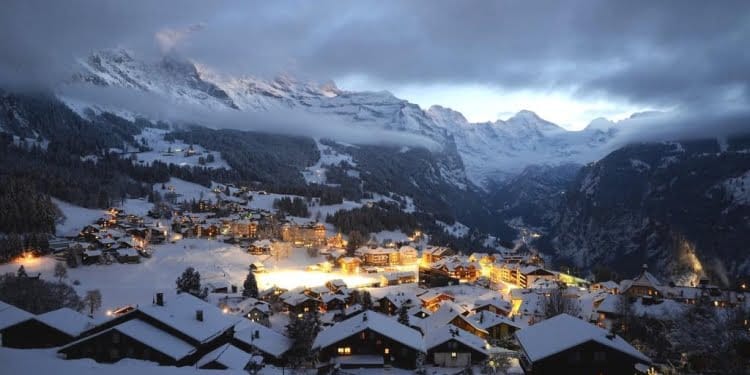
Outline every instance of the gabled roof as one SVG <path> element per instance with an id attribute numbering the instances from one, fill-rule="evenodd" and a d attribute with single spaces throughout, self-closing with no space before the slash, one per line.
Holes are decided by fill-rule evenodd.
<path id="1" fill-rule="evenodd" d="M 290 338 L 260 324 L 249 320 L 244 320 L 237 324 L 235 331 L 234 338 L 239 341 L 256 348 L 261 351 L 274 357 L 279 358 L 289 350 L 293 342 Z"/>
<path id="2" fill-rule="evenodd" d="M 498 296 L 493 296 L 493 297 L 477 300 L 475 301 L 474 306 L 474 310 L 487 306 L 492 306 L 506 311 L 510 311 L 512 307 L 510 302 L 507 301 Z"/>
<path id="3" fill-rule="evenodd" d="M 212 362 L 216 362 L 224 366 L 228 369 L 243 370 L 250 360 L 252 355 L 230 344 L 225 344 L 208 353 L 197 362 L 196 366 L 199 368 L 204 366 Z"/>
<path id="4" fill-rule="evenodd" d="M 633 347 L 619 336 L 608 336 L 608 331 L 566 314 L 561 314 L 519 331 L 515 334 L 526 355 L 530 361 L 534 362 L 548 357 L 585 343 L 592 341 L 628 355 L 640 361 L 651 363 L 650 359 Z"/>
<path id="5" fill-rule="evenodd" d="M 481 353 L 487 354 L 487 342 L 483 339 L 469 332 L 454 326 L 444 326 L 427 332 L 424 338 L 425 344 L 425 349 L 429 351 L 431 349 L 449 341 L 454 340 L 463 344 Z"/>
<path id="6" fill-rule="evenodd" d="M 170 298 L 165 296 L 163 307 L 155 304 L 141 305 L 138 310 L 200 342 L 206 342 L 222 334 L 234 325 L 241 318 L 224 314 L 219 308 L 187 293 L 181 293 Z M 196 310 L 203 310 L 203 321 L 196 320 Z"/>
<path id="7" fill-rule="evenodd" d="M 0 330 L 4 329 L 30 319 L 34 317 L 34 315 L 24 310 L 18 308 L 12 305 L 0 301 Z"/>
<path id="8" fill-rule="evenodd" d="M 421 334 L 417 331 L 400 323 L 395 320 L 376 312 L 370 310 L 338 323 L 320 332 L 317 336 L 312 347 L 314 349 L 324 348 L 366 330 L 371 330 L 420 352 L 425 352 L 424 342 Z"/>
<path id="9" fill-rule="evenodd" d="M 466 319 L 462 314 L 465 310 L 455 303 L 448 301 L 441 304 L 437 311 L 436 311 L 429 316 L 421 320 L 415 321 L 415 324 L 425 333 L 437 328 L 439 328 L 447 325 L 452 321 L 457 318 L 464 320 L 468 324 L 473 326 L 479 330 L 483 330 L 483 329 L 474 325 L 471 321 Z"/>
<path id="10" fill-rule="evenodd" d="M 505 324 L 519 329 L 524 327 L 525 325 L 511 319 L 507 317 L 499 315 L 489 311 L 481 311 L 466 318 L 475 326 L 485 330 L 500 324 Z"/>
<path id="11" fill-rule="evenodd" d="M 67 334 L 72 337 L 76 337 L 87 329 L 92 328 L 95 323 L 93 319 L 69 308 L 61 308 L 36 316 L 37 320 L 47 325 Z"/>

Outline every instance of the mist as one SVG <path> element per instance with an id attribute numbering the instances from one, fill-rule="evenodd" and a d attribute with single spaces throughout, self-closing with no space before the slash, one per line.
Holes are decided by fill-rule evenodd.
<path id="1" fill-rule="evenodd" d="M 415 134 L 384 129 L 378 124 L 363 121 L 351 122 L 341 117 L 323 114 L 312 114 L 300 109 L 278 109 L 261 112 L 241 111 L 227 108 L 214 110 L 202 106 L 175 102 L 153 93 L 137 91 L 133 89 L 114 87 L 96 87 L 76 85 L 71 85 L 58 88 L 59 96 L 68 102 L 75 102 L 113 112 L 126 112 L 152 120 L 185 125 L 199 125 L 217 129 L 232 129 L 317 138 L 325 138 L 351 144 L 382 145 L 422 147 L 434 152 L 442 150 L 442 145 L 427 137 Z"/>

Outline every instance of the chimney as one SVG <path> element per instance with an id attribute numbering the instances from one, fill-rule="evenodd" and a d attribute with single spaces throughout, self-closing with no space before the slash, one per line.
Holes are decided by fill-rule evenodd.
<path id="1" fill-rule="evenodd" d="M 196 310 L 196 314 L 195 315 L 197 320 L 202 322 L 204 319 L 203 314 L 203 310 Z"/>
<path id="2" fill-rule="evenodd" d="M 156 305 L 160 306 L 164 306 L 164 297 L 163 293 L 156 293 Z"/>

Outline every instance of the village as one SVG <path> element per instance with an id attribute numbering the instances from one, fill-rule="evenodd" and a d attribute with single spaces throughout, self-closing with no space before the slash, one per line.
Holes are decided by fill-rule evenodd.
<path id="1" fill-rule="evenodd" d="M 87 358 L 110 364 L 126 358 L 155 362 L 164 366 L 262 371 L 291 368 L 330 373 L 367 368 L 394 368 L 452 374 L 474 368 L 486 373 L 547 373 L 563 365 L 582 373 L 652 373 L 662 365 L 652 361 L 637 343 L 629 343 L 618 335 L 624 313 L 655 318 L 675 316 L 694 304 L 705 303 L 716 309 L 747 309 L 749 302 L 745 284 L 738 290 L 721 289 L 702 279 L 693 285 L 676 285 L 658 280 L 644 264 L 642 271 L 626 280 L 594 282 L 549 268 L 537 253 L 514 250 L 464 254 L 447 247 L 427 245 L 426 235 L 417 231 L 397 240 L 372 238 L 353 250 L 344 236 L 325 223 L 281 215 L 271 206 L 253 208 L 248 202 L 279 198 L 233 186 L 214 186 L 214 200 L 205 191 L 194 197 L 188 209 L 173 209 L 178 205 L 164 205 L 170 214 L 128 212 L 127 207 L 110 209 L 78 231 L 49 241 L 52 254 L 41 257 L 31 252 L 4 268 L 23 266 L 30 277 L 52 278 L 52 266 L 62 262 L 75 274 L 131 273 L 138 278 L 159 276 L 151 289 L 146 281 L 135 292 L 114 294 L 102 286 L 104 301 L 99 312 L 82 313 L 66 308 L 36 315 L 0 301 L 0 344 L 10 348 L 53 348 L 58 357 L 67 360 Z M 178 258 L 203 276 L 198 289 L 180 293 L 172 283 L 182 270 L 170 274 L 156 266 Z M 97 281 L 121 287 L 116 281 L 90 278 L 85 288 L 98 288 Z M 165 199 L 182 197 L 173 186 L 163 186 Z"/>

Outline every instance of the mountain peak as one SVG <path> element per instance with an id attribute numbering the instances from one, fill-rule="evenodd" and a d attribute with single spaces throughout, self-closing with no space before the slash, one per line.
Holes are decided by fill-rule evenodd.
<path id="1" fill-rule="evenodd" d="M 586 126 L 585 130 L 597 130 L 606 131 L 614 127 L 615 127 L 616 123 L 610 120 L 603 117 L 600 117 L 593 120 Z"/>
<path id="2" fill-rule="evenodd" d="M 519 127 L 540 130 L 565 130 L 557 125 L 541 118 L 534 112 L 527 110 L 521 110 L 504 122 L 500 121 L 497 122 Z"/>
<path id="3" fill-rule="evenodd" d="M 462 125 L 468 124 L 468 120 L 464 116 L 463 114 L 450 108 L 445 107 L 438 105 L 433 105 L 426 111 L 428 116 L 434 120 L 439 123 L 445 124 L 449 123 Z"/>

